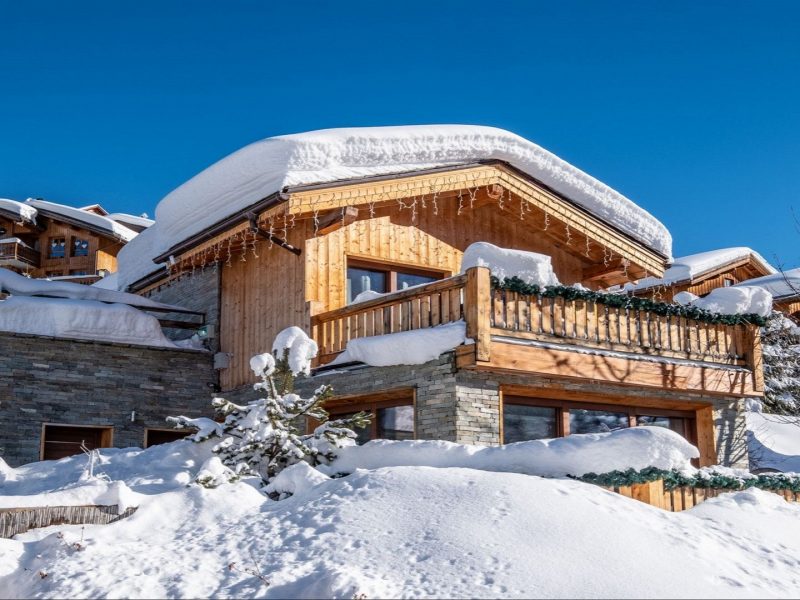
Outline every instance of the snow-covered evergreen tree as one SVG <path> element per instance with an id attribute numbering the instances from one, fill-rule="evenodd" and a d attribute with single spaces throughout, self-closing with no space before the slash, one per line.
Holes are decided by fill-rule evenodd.
<path id="1" fill-rule="evenodd" d="M 763 412 L 792 415 L 800 415 L 800 329 L 789 319 L 780 312 L 773 312 L 767 324 L 762 330 L 763 359 L 765 382 L 765 393 L 763 401 Z"/>
<path id="2" fill-rule="evenodd" d="M 235 477 L 250 475 L 260 476 L 267 483 L 285 468 L 300 461 L 305 461 L 314 466 L 334 460 L 336 448 L 355 443 L 356 435 L 352 428 L 363 428 L 370 422 L 367 413 L 359 413 L 346 419 L 329 420 L 329 416 L 323 405 L 333 392 L 329 386 L 320 386 L 310 398 L 303 398 L 293 391 L 295 377 L 310 372 L 310 364 L 317 352 L 316 344 L 299 328 L 291 327 L 280 333 L 273 344 L 273 352 L 253 356 L 250 362 L 251 368 L 260 381 L 253 386 L 255 390 L 264 392 L 265 396 L 245 405 L 239 405 L 222 398 L 214 398 L 212 403 L 217 413 L 225 417 L 220 427 L 207 427 L 202 435 L 195 435 L 193 439 L 200 441 L 218 436 L 222 439 L 213 449 L 225 467 L 229 468 Z M 197 427 L 197 420 L 184 417 L 170 417 L 170 421 L 178 427 Z M 304 428 L 306 417 L 314 420 L 320 424 L 311 434 L 301 434 L 300 428 Z"/>

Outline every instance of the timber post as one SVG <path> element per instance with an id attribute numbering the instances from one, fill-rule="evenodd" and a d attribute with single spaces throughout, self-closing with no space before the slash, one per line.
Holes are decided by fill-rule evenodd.
<path id="1" fill-rule="evenodd" d="M 490 314 L 491 294 L 490 271 L 487 267 L 473 267 L 466 271 L 467 277 L 464 302 L 464 311 L 466 322 L 466 336 L 475 340 L 476 361 L 489 361 L 491 340 L 490 329 Z"/>

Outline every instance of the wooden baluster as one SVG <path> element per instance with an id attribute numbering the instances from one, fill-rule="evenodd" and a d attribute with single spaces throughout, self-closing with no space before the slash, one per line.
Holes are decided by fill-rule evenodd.
<path id="1" fill-rule="evenodd" d="M 424 295 L 420 300 L 420 328 L 426 328 L 431 326 L 431 299 L 430 295 Z"/>
<path id="2" fill-rule="evenodd" d="M 547 297 L 541 297 L 542 319 L 542 333 L 552 335 L 553 333 L 553 298 Z"/>
<path id="3" fill-rule="evenodd" d="M 620 316 L 618 307 L 609 307 L 607 318 L 608 320 L 608 329 L 609 335 L 607 340 L 611 343 L 619 343 L 619 318 Z"/>
<path id="4" fill-rule="evenodd" d="M 492 313 L 493 315 L 493 326 L 499 328 L 505 328 L 506 324 L 504 320 L 504 309 L 506 290 L 495 290 L 493 301 Z"/>
<path id="5" fill-rule="evenodd" d="M 560 337 L 565 336 L 565 303 L 564 299 L 560 297 L 555 297 L 553 304 L 553 330 L 554 334 Z"/>
<path id="6" fill-rule="evenodd" d="M 430 319 L 430 324 L 432 327 L 441 324 L 441 306 L 440 297 L 441 295 L 437 292 L 430 295 L 430 310 L 431 314 Z"/>
<path id="7" fill-rule="evenodd" d="M 528 331 L 528 318 L 529 314 L 528 309 L 528 305 L 530 297 L 527 295 L 518 295 L 516 304 L 517 312 L 516 316 L 517 330 L 520 331 Z"/>
<path id="8" fill-rule="evenodd" d="M 461 288 L 456 288 L 449 291 L 449 301 L 450 321 L 453 322 L 463 319 L 462 306 L 462 301 Z"/>

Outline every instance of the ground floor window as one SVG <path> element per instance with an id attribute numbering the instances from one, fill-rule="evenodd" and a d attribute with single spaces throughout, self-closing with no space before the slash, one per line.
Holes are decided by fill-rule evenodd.
<path id="1" fill-rule="evenodd" d="M 362 411 L 370 413 L 372 417 L 369 427 L 356 430 L 357 436 L 357 443 L 361 444 L 373 439 L 406 440 L 414 439 L 415 432 L 414 425 L 414 410 L 413 393 L 410 389 L 403 392 L 399 392 L 332 401 L 325 406 L 333 419 L 346 417 Z"/>
<path id="2" fill-rule="evenodd" d="M 42 433 L 41 454 L 42 460 L 57 460 L 69 456 L 82 453 L 84 448 L 88 450 L 111 447 L 112 443 L 112 428 L 99 426 L 81 426 L 50 424 L 44 424 Z"/>
<path id="3" fill-rule="evenodd" d="M 162 429 L 149 428 L 145 430 L 144 448 L 167 443 L 182 439 L 195 432 L 192 430 Z"/>
<path id="4" fill-rule="evenodd" d="M 507 396 L 503 402 L 503 443 L 560 437 L 572 434 L 595 433 L 607 432 L 634 426 L 653 426 L 671 429 L 693 442 L 695 435 L 694 421 L 695 415 L 693 411 L 664 410 L 655 408 L 632 406 L 599 404 L 595 402 L 565 401 L 517 396 Z"/>

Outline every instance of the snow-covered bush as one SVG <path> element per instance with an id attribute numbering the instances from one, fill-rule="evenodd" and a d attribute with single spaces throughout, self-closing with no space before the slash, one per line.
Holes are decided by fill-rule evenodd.
<path id="1" fill-rule="evenodd" d="M 254 385 L 254 389 L 266 393 L 264 397 L 244 405 L 239 405 L 222 398 L 214 398 L 212 404 L 219 415 L 224 416 L 224 422 L 217 427 L 200 427 L 199 420 L 172 416 L 168 420 L 180 428 L 200 428 L 193 438 L 197 441 L 218 437 L 222 439 L 214 446 L 213 451 L 219 458 L 219 463 L 207 463 L 196 481 L 210 487 L 244 476 L 259 476 L 267 485 L 286 467 L 304 461 L 313 466 L 331 462 L 336 456 L 336 448 L 355 444 L 356 435 L 352 428 L 363 428 L 370 422 L 367 413 L 358 413 L 346 419 L 329 420 L 329 415 L 322 406 L 332 393 L 330 386 L 320 386 L 310 398 L 304 398 L 293 392 L 295 376 L 309 373 L 311 361 L 317 353 L 316 346 L 301 329 L 293 327 L 280 332 L 273 345 L 273 354 L 258 354 L 251 359 L 250 366 L 260 381 Z M 320 425 L 310 434 L 300 434 L 306 419 L 312 419 Z"/>

